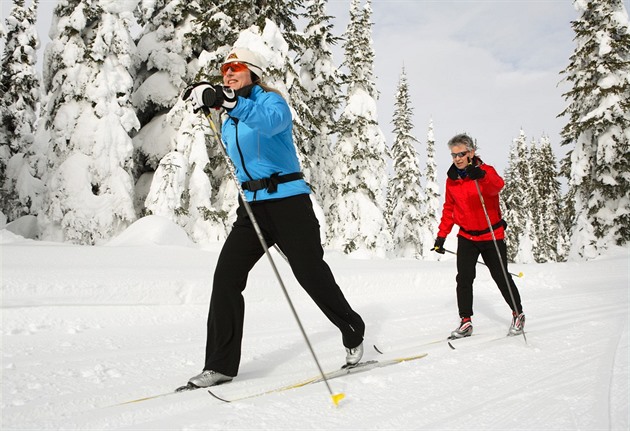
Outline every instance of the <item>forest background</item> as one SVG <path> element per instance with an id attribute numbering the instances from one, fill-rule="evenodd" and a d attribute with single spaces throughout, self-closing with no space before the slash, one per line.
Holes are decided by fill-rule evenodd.
<path id="1" fill-rule="evenodd" d="M 229 228 L 234 200 L 229 184 L 211 180 L 226 177 L 212 154 L 202 170 L 216 169 L 196 191 L 179 187 L 176 178 L 193 185 L 200 162 L 190 159 L 195 144 L 188 144 L 188 170 L 177 173 L 169 171 L 181 161 L 164 147 L 181 145 L 182 137 L 174 138 L 157 151 L 144 145 L 142 129 L 164 108 L 174 106 L 174 97 L 163 103 L 139 90 L 159 64 L 148 52 L 173 55 L 172 47 L 156 50 L 152 43 L 160 33 L 160 18 L 175 25 L 170 38 L 192 33 L 194 44 L 179 46 L 187 71 L 171 81 L 175 89 L 213 69 L 232 43 L 262 48 L 276 72 L 268 77 L 285 90 L 296 112 L 296 141 L 326 217 L 323 233 L 328 246 L 349 253 L 427 257 L 435 227 L 440 191 L 449 162 L 444 142 L 455 133 L 465 130 L 478 140 L 483 157 L 505 174 L 507 182 L 505 216 L 511 226 L 512 260 L 558 260 L 567 256 L 574 245 L 573 257 L 592 257 L 608 242 L 624 243 L 628 237 L 627 177 L 616 187 L 615 196 L 599 199 L 591 209 L 584 201 L 604 193 L 589 188 L 584 198 L 574 196 L 581 182 L 569 157 L 564 159 L 569 203 L 561 203 L 554 153 L 546 167 L 552 167 L 550 183 L 557 206 L 542 221 L 533 219 L 535 197 L 522 196 L 531 180 L 529 169 L 532 148 L 552 146 L 562 158 L 585 133 L 585 128 L 569 124 L 575 119 L 570 104 L 565 116 L 557 118 L 569 102 L 583 103 L 587 96 L 567 93 L 585 73 L 571 66 L 570 39 L 576 52 L 589 40 L 576 25 L 583 21 L 628 37 L 627 14 L 623 1 L 534 2 L 343 2 L 339 1 L 267 2 L 264 11 L 254 1 L 249 9 L 240 2 L 194 2 L 186 5 L 176 1 L 86 2 L 66 1 L 59 11 L 69 17 L 69 25 L 50 28 L 49 60 L 44 60 L 44 97 L 71 66 L 63 56 L 75 42 L 64 30 L 79 31 L 80 45 L 94 42 L 94 31 L 112 32 L 112 17 L 129 33 L 141 22 L 133 43 L 118 52 L 108 46 L 100 57 L 91 49 L 89 61 L 72 60 L 89 68 L 101 68 L 111 54 L 120 59 L 128 56 L 129 99 L 116 106 L 137 117 L 138 124 L 120 125 L 133 140 L 133 163 L 118 161 L 134 186 L 88 181 L 91 194 L 99 198 L 89 211 L 69 193 L 64 197 L 49 195 L 74 183 L 77 171 L 91 172 L 104 162 L 68 160 L 77 148 L 59 148 L 48 124 L 69 97 L 47 100 L 48 108 L 34 114 L 40 125 L 24 154 L 37 155 L 54 147 L 56 160 L 21 157 L 22 165 L 3 154 L 6 170 L 4 201 L 13 187 L 20 208 L 2 209 L 9 222 L 27 214 L 37 218 L 37 237 L 90 244 L 104 243 L 144 213 L 161 214 L 179 223 L 196 242 L 221 240 Z M 363 178 L 354 179 L 359 186 L 344 185 L 348 166 L 361 158 L 351 151 L 337 165 L 341 173 L 319 169 L 309 123 L 313 100 L 324 103 L 333 139 L 322 146 L 329 149 L 358 148 L 361 135 L 374 138 L 364 144 L 370 156 L 363 159 Z M 627 168 L 628 122 L 628 45 L 622 41 L 616 70 L 621 116 L 613 116 L 612 125 L 621 129 L 613 147 Z M 336 44 L 319 43 L 318 50 L 330 68 L 310 71 L 304 66 L 305 52 L 300 35 L 326 34 L 325 43 L 341 35 Z M 342 69 L 342 75 L 329 74 L 327 86 L 340 89 L 328 99 L 321 97 L 303 80 L 307 69 L 310 85 L 321 70 Z M 20 169 L 27 166 L 41 193 L 17 187 Z M 104 197 L 118 186 L 132 203 L 117 207 Z M 80 104 L 94 98 L 84 85 L 70 89 L 64 88 Z M 534 229 L 550 219 L 556 227 L 550 241 Z M 208 131 L 197 120 L 190 130 L 197 130 L 194 141 L 204 141 Z M 426 168 L 409 159 L 409 144 L 425 159 Z M 77 19 L 77 6 L 82 2 L 93 21 Z M 37 43 L 27 60 L 34 63 L 41 50 Z M 190 205 L 205 192 L 215 200 Z M 598 49 L 589 51 L 595 57 L 609 44 L 599 39 Z M 178 118 L 178 134 L 184 132 L 185 113 Z M 622 210 L 601 215 L 604 204 Z M 374 107 L 358 114 L 355 108 L 366 103 Z M 31 5 L 50 10 L 51 0 Z M 586 208 L 585 225 L 579 225 L 581 207 Z M 100 27 L 96 11 L 107 11 Z M 364 129 L 357 127 L 356 116 L 365 119 Z M 113 213 L 102 217 L 103 202 Z M 31 24 L 44 22 L 40 11 Z M 329 135 L 316 123 L 319 137 Z M 608 15 L 614 22 L 594 22 Z M 325 185 L 316 176 L 335 180 Z M 614 166 L 612 178 L 624 170 Z M 123 147 L 110 142 L 116 153 Z M 585 171 L 595 172 L 598 161 Z M 124 81 L 113 79 L 110 88 Z M 74 129 L 72 136 L 87 136 Z M 4 19 L 7 1 L 2 1 Z M 381 180 L 369 184 L 368 177 Z M 562 139 L 569 147 L 559 147 Z M 54 169 L 41 169 L 46 163 Z"/>

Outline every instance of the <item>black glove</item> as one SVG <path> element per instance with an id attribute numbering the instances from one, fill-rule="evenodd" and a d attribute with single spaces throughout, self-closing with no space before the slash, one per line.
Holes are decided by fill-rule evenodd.
<path id="1" fill-rule="evenodd" d="M 187 88 L 182 95 L 182 99 L 191 102 L 193 106 L 193 111 L 196 112 L 203 108 L 208 108 L 219 109 L 223 107 L 227 109 L 231 109 L 235 107 L 237 102 L 237 97 L 235 93 L 231 88 L 218 85 L 213 86 L 206 82 L 200 82 Z"/>
<path id="2" fill-rule="evenodd" d="M 470 164 L 466 167 L 465 171 L 468 177 L 473 180 L 478 180 L 484 178 L 486 174 L 486 172 L 478 166 L 475 166 L 471 164 Z"/>
<path id="3" fill-rule="evenodd" d="M 445 238 L 439 237 L 437 237 L 435 241 L 433 251 L 434 251 L 440 254 L 445 254 L 444 244 L 445 242 Z"/>

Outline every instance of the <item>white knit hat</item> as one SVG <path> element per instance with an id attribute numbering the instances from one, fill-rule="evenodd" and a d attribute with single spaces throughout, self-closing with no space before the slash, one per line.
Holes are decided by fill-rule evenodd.
<path id="1" fill-rule="evenodd" d="M 224 64 L 235 62 L 239 62 L 247 65 L 250 71 L 257 75 L 259 78 L 262 77 L 263 69 L 263 65 L 261 60 L 259 56 L 253 52 L 247 49 L 243 48 L 233 48 L 225 59 Z"/>

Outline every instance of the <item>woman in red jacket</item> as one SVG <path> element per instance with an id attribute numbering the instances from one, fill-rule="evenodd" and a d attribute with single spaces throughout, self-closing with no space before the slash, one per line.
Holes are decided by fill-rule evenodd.
<path id="1" fill-rule="evenodd" d="M 458 134 L 447 143 L 454 161 L 447 174 L 445 200 L 434 250 L 441 254 L 445 254 L 444 243 L 454 224 L 459 225 L 457 257 L 457 300 L 461 321 L 459 327 L 451 333 L 451 338 L 460 338 L 472 335 L 473 295 L 473 284 L 476 274 L 476 266 L 479 255 L 481 255 L 501 293 L 512 311 L 512 320 L 508 335 L 520 335 L 523 331 L 525 320 L 518 290 L 507 268 L 507 253 L 504 238 L 504 230 L 507 224 L 502 220 L 499 204 L 499 194 L 505 183 L 493 167 L 483 163 L 479 157 L 475 155 L 475 145 L 468 135 Z M 478 192 L 481 192 L 491 227 L 490 227 Z M 493 239 L 493 233 L 496 241 L 496 248 Z M 500 252 L 500 259 L 497 253 L 497 247 Z"/>

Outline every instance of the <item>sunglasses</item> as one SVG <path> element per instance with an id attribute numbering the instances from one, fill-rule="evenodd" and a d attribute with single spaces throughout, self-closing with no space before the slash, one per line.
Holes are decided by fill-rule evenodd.
<path id="1" fill-rule="evenodd" d="M 470 152 L 468 151 L 462 151 L 464 152 L 452 153 L 451 152 L 451 157 L 454 159 L 459 158 L 457 157 L 462 158 L 468 154 Z"/>
<path id="2" fill-rule="evenodd" d="M 236 62 L 231 62 L 222 65 L 220 70 L 221 70 L 222 75 L 226 75 L 230 69 L 233 73 L 237 73 L 242 72 L 248 70 L 248 66 L 244 63 Z"/>

